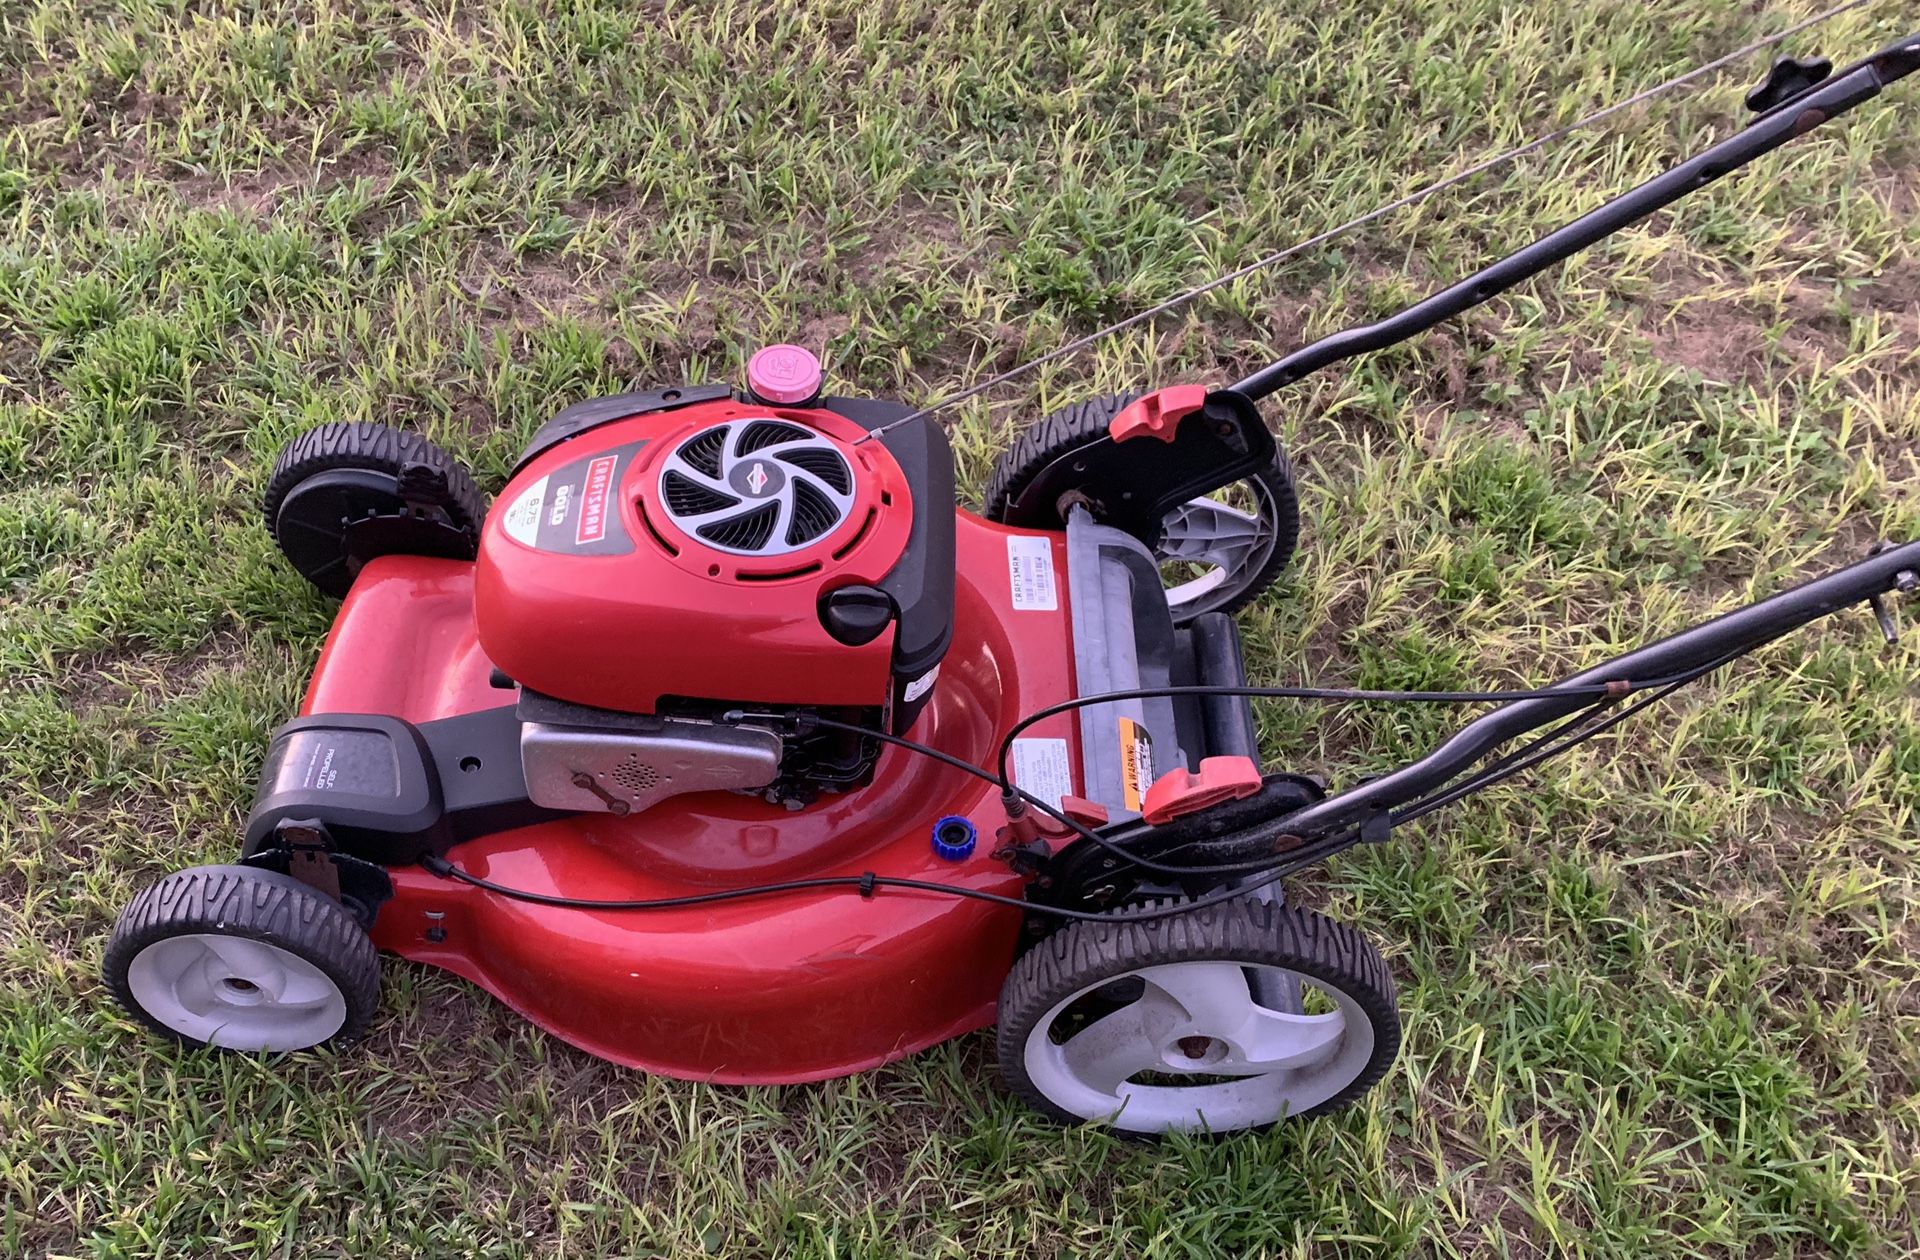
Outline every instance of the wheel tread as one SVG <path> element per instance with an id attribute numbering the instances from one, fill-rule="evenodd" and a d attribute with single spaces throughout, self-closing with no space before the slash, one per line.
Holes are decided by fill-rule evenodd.
<path id="1" fill-rule="evenodd" d="M 423 436 L 372 421 L 338 421 L 324 424 L 296 436 L 283 448 L 268 479 L 261 503 L 266 528 L 288 560 L 324 593 L 344 595 L 353 576 L 340 563 L 346 558 L 344 539 L 339 539 L 340 554 L 311 554 L 312 547 L 296 548 L 280 529 L 290 499 L 307 479 L 338 470 L 351 469 L 374 473 L 392 485 L 379 493 L 391 499 L 390 510 L 397 511 L 408 499 L 402 484 L 410 467 L 424 467 L 433 475 L 423 481 L 433 489 L 413 491 L 431 501 L 465 540 L 429 553 L 474 558 L 487 502 L 469 474 L 454 457 Z"/>
<path id="2" fill-rule="evenodd" d="M 136 1001 L 126 978 L 133 959 L 146 947 L 166 937 L 201 932 L 218 932 L 266 942 L 289 950 L 324 970 L 338 985 L 347 1004 L 347 1019 L 332 1041 L 349 1041 L 365 1030 L 377 1003 L 380 971 L 378 953 L 366 932 L 346 908 L 289 875 L 253 867 L 211 866 L 178 871 L 145 888 L 130 901 L 116 921 L 103 957 L 103 978 L 121 1006 L 150 1028 L 181 1041 L 180 1035 L 151 1017 Z"/>
<path id="3" fill-rule="evenodd" d="M 1139 390 L 1092 397 L 1054 411 L 1018 434 L 1011 446 L 996 459 L 983 496 L 983 513 L 988 519 L 1001 520 L 1024 485 L 1034 474 L 1073 448 L 1104 435 L 1114 416 L 1142 394 Z"/>
<path id="4" fill-rule="evenodd" d="M 280 451 L 262 499 L 264 519 L 270 532 L 275 529 L 282 501 L 298 482 L 316 473 L 351 467 L 373 468 L 398 474 L 409 463 L 425 464 L 444 476 L 448 494 L 444 506 L 456 527 L 477 530 L 485 515 L 485 499 L 467 471 L 449 453 L 425 437 L 374 421 L 332 421 L 299 434 Z"/>
<path id="5" fill-rule="evenodd" d="M 1094 983 L 1152 964 L 1227 958 L 1270 963 L 1336 984 L 1365 1009 L 1376 1031 L 1375 1051 L 1365 1070 L 1334 1096 L 1292 1118 L 1298 1119 L 1339 1109 L 1361 1096 L 1385 1075 L 1398 1053 L 1400 1034 L 1394 981 L 1385 960 L 1357 929 L 1314 912 L 1245 896 L 1159 919 L 1113 919 L 1074 922 L 1037 944 L 1016 962 L 1001 992 L 997 1046 L 1002 1078 L 1015 1094 L 1037 1109 L 1070 1124 L 1081 1120 L 1055 1106 L 1028 1078 L 1024 1064 L 1025 1043 L 1035 1024 L 1060 1001 Z"/>

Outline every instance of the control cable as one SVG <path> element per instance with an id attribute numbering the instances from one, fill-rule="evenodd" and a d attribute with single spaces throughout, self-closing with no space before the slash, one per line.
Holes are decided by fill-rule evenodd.
<path id="1" fill-rule="evenodd" d="M 1179 876 L 1211 874 L 1249 876 L 1251 880 L 1173 905 L 1109 912 L 1080 911 L 953 884 L 875 874 L 813 877 L 661 898 L 610 900 L 574 898 L 509 887 L 466 871 L 436 854 L 423 857 L 420 864 L 431 873 L 522 902 L 590 911 L 629 911 L 678 909 L 802 891 L 852 890 L 869 899 L 883 888 L 973 899 L 1067 920 L 1158 919 L 1227 901 L 1272 883 L 1295 870 L 1319 862 L 1359 840 L 1352 829 L 1324 837 L 1283 859 L 1211 865 L 1163 864 L 1137 855 L 1003 778 L 932 746 L 865 726 L 805 714 L 805 722 L 874 739 L 961 770 L 1040 810 L 1092 843 L 1143 870 Z M 1653 690 L 1657 693 L 1591 727 L 1553 743 L 1568 726 L 1559 727 L 1460 784 L 1394 813 L 1394 823 L 1410 821 L 1577 746 L 1732 659 L 1735 653 L 1687 673 L 1645 683 L 1501 692 L 1356 692 L 1337 689 L 1217 687 L 1150 688 L 1085 697 L 1024 718 L 1015 731 L 1040 718 L 1086 704 L 1166 694 L 1234 696 L 1309 693 L 1296 699 L 1400 699 L 1458 703 L 1575 694 L 1598 695 L 1597 704 L 1575 715 L 1568 727 L 1590 719 L 1595 711 L 1634 691 Z M 736 710 L 724 715 L 728 722 L 774 719 L 795 721 L 792 714 L 767 714 Z"/>

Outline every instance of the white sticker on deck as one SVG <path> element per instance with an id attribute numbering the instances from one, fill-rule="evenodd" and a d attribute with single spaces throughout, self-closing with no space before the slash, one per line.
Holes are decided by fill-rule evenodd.
<path id="1" fill-rule="evenodd" d="M 535 546 L 540 525 L 542 508 L 549 479 L 543 476 L 522 493 L 506 511 L 504 518 L 504 527 L 509 537 L 528 546 Z"/>
<path id="2" fill-rule="evenodd" d="M 1051 541 L 1040 536 L 1010 536 L 1007 540 L 1012 602 L 1015 610 L 1055 611 L 1058 607 L 1057 591 Z"/>
<path id="3" fill-rule="evenodd" d="M 1062 797 L 1076 794 L 1070 765 L 1067 741 L 1063 738 L 1021 738 L 1014 741 L 1012 749 L 1012 770 L 1015 784 L 1036 797 L 1058 808 Z"/>
<path id="4" fill-rule="evenodd" d="M 939 672 L 939 665 L 936 666 L 908 684 L 902 692 L 902 703 L 912 703 L 927 693 L 936 680 Z"/>

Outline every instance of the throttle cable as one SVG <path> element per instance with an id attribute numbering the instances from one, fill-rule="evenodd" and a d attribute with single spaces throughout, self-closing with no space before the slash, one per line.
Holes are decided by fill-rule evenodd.
<path id="1" fill-rule="evenodd" d="M 901 418 L 878 426 L 855 442 L 856 446 L 902 427 L 936 415 L 1124 331 L 1186 305 L 1215 290 L 1286 261 L 1402 209 L 1412 207 L 1441 192 L 1533 152 L 1603 120 L 1779 44 L 1793 36 L 1871 2 L 1867 0 L 1845 1 L 1571 122 L 1542 133 L 1514 147 L 1462 169 L 1335 226 L 1210 279 L 1172 297 L 1016 365 L 989 378 L 941 397 Z"/>
<path id="2" fill-rule="evenodd" d="M 1080 911 L 958 885 L 866 872 L 858 876 L 824 876 L 659 898 L 616 900 L 581 899 L 514 888 L 465 871 L 438 855 L 424 856 L 419 864 L 428 871 L 513 900 L 561 908 L 608 912 L 685 908 L 784 893 L 833 889 L 857 891 L 866 899 L 882 888 L 938 894 L 1002 905 L 1069 920 L 1158 919 L 1228 901 L 1268 885 L 1302 867 L 1322 861 L 1358 841 L 1351 829 L 1323 836 L 1282 860 L 1206 865 L 1166 864 L 1132 853 L 1038 797 L 977 766 L 918 741 L 857 724 L 807 715 L 812 724 L 876 739 L 961 770 L 1020 799 L 1071 829 L 1075 834 L 1143 870 L 1177 876 L 1242 874 L 1254 878 L 1173 906 L 1110 912 Z M 1731 659 L 1729 655 L 1691 672 L 1647 682 L 1493 692 L 1367 692 L 1336 689 L 1215 687 L 1154 688 L 1092 696 L 1052 707 L 1054 713 L 1093 703 L 1163 694 L 1267 695 L 1271 693 L 1310 693 L 1291 698 L 1326 700 L 1350 699 L 1466 703 L 1578 694 L 1598 695 L 1596 705 L 1574 716 L 1577 721 L 1631 692 L 1657 689 L 1657 693 L 1616 714 L 1603 723 L 1541 751 L 1534 751 L 1560 733 L 1560 728 L 1438 797 L 1412 804 L 1393 816 L 1396 823 L 1422 816 L 1584 742 Z M 794 715 L 735 711 L 724 716 L 731 721 L 774 718 L 789 722 Z M 1043 710 L 1015 725 L 1016 731 L 1051 713 Z"/>

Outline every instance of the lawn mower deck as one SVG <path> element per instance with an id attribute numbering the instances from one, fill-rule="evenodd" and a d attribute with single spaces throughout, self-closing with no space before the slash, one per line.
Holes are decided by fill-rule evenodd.
<path id="1" fill-rule="evenodd" d="M 668 1075 L 737 1083 L 805 1081 L 866 1069 L 993 1022 L 995 1001 L 1020 935 L 1019 911 L 969 900 L 888 896 L 851 911 L 842 897 L 733 902 L 639 915 L 551 909 L 507 899 L 403 865 L 391 868 L 392 900 L 380 908 L 371 933 L 380 949 L 466 976 L 550 1032 L 604 1058 Z M 1018 899 L 1024 880 L 988 852 L 1004 819 L 998 790 L 977 778 L 897 748 L 884 751 L 868 785 L 794 811 L 741 792 L 678 795 L 624 817 L 601 812 L 560 816 L 464 841 L 457 851 L 465 870 L 545 896 L 616 900 L 676 897 L 755 882 L 865 873 L 953 882 Z M 511 803 L 523 794 L 516 718 L 475 631 L 473 563 L 391 555 L 368 562 L 345 599 L 315 670 L 301 714 L 387 714 L 420 729 L 464 715 L 501 715 L 435 742 L 432 755 L 449 806 L 474 794 Z M 914 736 L 978 765 L 991 759 L 997 739 L 1023 714 L 1074 696 L 1074 600 L 1065 534 L 1011 529 L 957 513 L 953 635 Z M 1094 620 L 1152 641 L 1128 643 L 1136 659 L 1182 657 L 1180 679 L 1240 683 L 1238 654 L 1195 657 L 1191 630 L 1176 635 L 1163 600 L 1158 621 L 1103 607 Z M 1038 726 L 1020 743 L 1033 779 L 1059 772 L 1053 796 L 1082 794 L 1080 723 L 1063 715 Z M 967 859 L 943 858 L 932 842 L 936 821 L 965 817 L 987 841 Z M 291 788 L 334 749 L 309 725 L 296 758 L 278 758 Z M 309 792 L 296 804 L 267 792 L 259 819 L 303 816 L 327 804 Z M 1182 724 L 1197 759 L 1217 754 L 1204 720 Z M 626 425 L 600 431 L 581 456 L 630 439 Z M 751 654 L 751 640 L 729 640 L 720 655 Z M 1205 643 L 1238 646 L 1226 617 L 1214 613 L 1226 636 Z M 272 829 L 257 823 L 256 852 L 270 848 Z M 1107 715 L 1115 757 L 1119 757 L 1119 716 Z M 1183 738 L 1169 731 L 1158 743 L 1167 750 Z"/>

